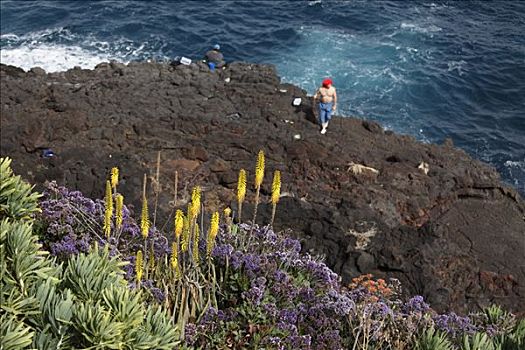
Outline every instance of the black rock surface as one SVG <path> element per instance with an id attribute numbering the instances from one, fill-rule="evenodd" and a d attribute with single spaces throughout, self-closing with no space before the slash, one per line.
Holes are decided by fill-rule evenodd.
<path id="1" fill-rule="evenodd" d="M 14 170 L 30 182 L 40 185 L 49 179 L 96 198 L 103 198 L 104 184 L 112 166 L 119 166 L 121 173 L 120 191 L 127 202 L 137 206 L 141 195 L 143 173 L 154 176 L 157 154 L 161 150 L 160 188 L 158 224 L 162 227 L 173 210 L 174 173 L 178 172 L 178 207 L 185 207 L 193 185 L 203 186 L 206 209 L 221 209 L 228 205 L 235 209 L 238 169 L 245 168 L 252 182 L 257 151 L 264 149 L 266 156 L 266 172 L 258 218 L 261 225 L 269 222 L 272 207 L 268 204 L 273 170 L 282 170 L 282 196 L 276 216 L 275 229 L 285 229 L 302 240 L 304 250 L 324 255 L 328 264 L 347 281 L 360 274 L 371 273 L 378 277 L 399 278 L 407 293 L 424 295 L 435 309 L 463 312 L 493 303 L 501 304 L 514 311 L 525 312 L 525 204 L 517 192 L 503 184 L 495 170 L 448 143 L 443 145 L 423 144 L 411 137 L 385 132 L 377 123 L 351 118 L 333 118 L 326 135 L 320 135 L 311 106 L 311 100 L 303 89 L 281 82 L 273 66 L 242 63 L 233 63 L 224 70 L 211 72 L 204 65 L 178 66 L 146 62 L 128 64 L 104 63 L 91 70 L 73 69 L 66 72 L 46 74 L 38 68 L 28 72 L 1 64 L 1 155 L 12 157 Z M 252 216 L 250 207 L 254 194 L 250 187 L 243 214 L 245 220 Z M 378 173 L 365 169 L 359 174 L 352 171 L 351 162 L 376 169 Z M 428 174 L 417 168 L 422 162 L 428 163 Z M 295 107 L 291 103 L 296 96 L 302 99 L 301 106 Z M 41 157 L 47 148 L 53 151 L 54 157 Z"/>

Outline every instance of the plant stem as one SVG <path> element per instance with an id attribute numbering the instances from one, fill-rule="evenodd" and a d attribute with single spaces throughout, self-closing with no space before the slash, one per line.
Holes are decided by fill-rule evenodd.
<path id="1" fill-rule="evenodd" d="M 158 203 L 158 199 L 160 190 L 160 169 L 161 151 L 158 151 L 157 156 L 156 171 L 155 184 L 154 188 L 155 198 L 154 210 L 153 225 L 155 228 L 156 220 Z"/>

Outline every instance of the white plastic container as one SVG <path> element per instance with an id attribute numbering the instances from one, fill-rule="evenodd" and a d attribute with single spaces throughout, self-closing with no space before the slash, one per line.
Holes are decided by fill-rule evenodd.
<path id="1" fill-rule="evenodd" d="M 181 64 L 186 65 L 190 65 L 192 62 L 192 60 L 188 58 L 184 57 L 181 57 L 180 62 Z"/>

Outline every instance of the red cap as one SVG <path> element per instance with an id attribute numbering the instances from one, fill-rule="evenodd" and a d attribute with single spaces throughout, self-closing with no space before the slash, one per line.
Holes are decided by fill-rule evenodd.
<path id="1" fill-rule="evenodd" d="M 324 79 L 322 83 L 323 86 L 326 87 L 327 87 L 333 83 L 331 79 L 329 78 L 325 79 Z"/>

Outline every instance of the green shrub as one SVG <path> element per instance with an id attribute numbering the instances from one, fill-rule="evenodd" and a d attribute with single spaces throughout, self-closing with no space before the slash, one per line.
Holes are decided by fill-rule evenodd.
<path id="1" fill-rule="evenodd" d="M 463 334 L 463 341 L 462 350 L 496 350 L 494 344 L 487 334 L 478 332 L 470 336 L 471 335 Z"/>
<path id="2" fill-rule="evenodd" d="M 141 293 L 129 289 L 123 277 L 122 264 L 116 257 L 110 257 L 108 249 L 101 250 L 96 246 L 87 254 L 80 254 L 66 261 L 65 269 L 41 249 L 33 232 L 31 214 L 37 211 L 36 200 L 39 196 L 31 193 L 31 187 L 13 175 L 9 167 L 10 161 L 1 159 L 2 170 L 0 240 L 0 349 L 4 350 L 29 348 L 44 349 L 64 349 L 79 348 L 102 349 L 173 349 L 176 345 L 177 330 L 170 324 L 170 320 L 165 311 L 158 307 L 143 305 Z"/>
<path id="3" fill-rule="evenodd" d="M 33 187 L 23 181 L 20 176 L 14 176 L 10 167 L 11 159 L 7 158 L 0 158 L 0 219 L 7 217 L 14 219 L 27 219 L 30 215 L 39 211 L 37 201 L 40 196 L 38 193 L 32 192 Z"/>
<path id="4" fill-rule="evenodd" d="M 418 340 L 416 346 L 416 350 L 453 350 L 454 348 L 451 342 L 449 341 L 444 333 L 437 331 L 433 328 L 430 328 L 425 331 Z"/>

